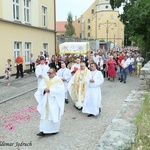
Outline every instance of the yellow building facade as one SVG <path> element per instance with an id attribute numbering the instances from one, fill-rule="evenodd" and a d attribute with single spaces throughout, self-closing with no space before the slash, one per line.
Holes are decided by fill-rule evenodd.
<path id="1" fill-rule="evenodd" d="M 81 16 L 81 17 L 75 20 L 74 24 L 76 35 L 77 38 L 88 39 L 92 39 L 96 40 L 96 39 L 100 40 L 104 40 L 106 42 L 110 42 L 115 43 L 116 48 L 117 47 L 121 47 L 124 46 L 124 42 L 123 44 L 124 38 L 124 27 L 123 23 L 119 20 L 118 16 L 119 14 L 119 10 L 115 9 L 116 10 L 112 10 L 109 0 L 95 0 L 95 1 Z"/>
<path id="2" fill-rule="evenodd" d="M 52 56 L 55 52 L 55 44 L 56 46 L 55 35 L 56 22 L 55 15 L 55 0 L 2 0 L 0 2 L 0 54 L 1 52 L 0 59 L 1 60 L 0 67 L 0 76 L 4 76 L 5 65 L 7 61 L 7 59 L 11 59 L 13 67 L 12 68 L 12 74 L 16 73 L 15 60 L 17 56 L 17 54 L 19 54 L 23 57 L 24 61 L 23 65 L 24 70 L 28 70 L 29 69 L 30 59 L 30 53 L 32 53 L 36 61 L 38 55 L 40 54 L 40 51 L 47 52 Z"/>

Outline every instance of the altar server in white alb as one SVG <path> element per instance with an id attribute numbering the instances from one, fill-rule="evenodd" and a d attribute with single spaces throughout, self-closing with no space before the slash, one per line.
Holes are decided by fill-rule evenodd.
<path id="1" fill-rule="evenodd" d="M 35 74 L 38 79 L 38 87 L 40 83 L 42 79 L 43 79 L 49 75 L 47 73 L 49 69 L 49 66 L 45 64 L 45 59 L 42 55 L 40 58 L 40 64 L 36 67 Z"/>
<path id="2" fill-rule="evenodd" d="M 61 79 L 57 76 L 56 75 L 56 70 L 52 68 L 48 72 L 49 76 L 45 78 L 41 81 L 37 91 L 35 94 L 35 97 L 38 103 L 37 109 L 39 112 L 41 116 L 40 119 L 40 132 L 36 135 L 40 136 L 44 136 L 47 134 L 55 134 L 59 132 L 60 128 L 60 121 L 62 116 L 64 112 L 64 108 L 65 92 L 64 85 Z"/>
<path id="3" fill-rule="evenodd" d="M 80 58 L 76 58 L 76 61 L 74 65 L 72 66 L 70 71 L 73 76 L 79 68 L 80 70 Z"/>
<path id="4" fill-rule="evenodd" d="M 88 115 L 88 117 L 97 116 L 99 113 L 100 115 L 101 109 L 101 90 L 100 86 L 103 84 L 104 80 L 103 76 L 101 72 L 97 70 L 97 64 L 92 62 L 90 66 L 92 71 L 90 73 L 86 78 L 86 83 L 88 86 L 87 90 L 86 90 L 84 103 L 82 111 L 83 113 L 87 113 Z"/>
<path id="5" fill-rule="evenodd" d="M 63 61 L 61 64 L 61 69 L 58 70 L 57 75 L 57 76 L 61 78 L 64 84 L 65 90 L 65 103 L 68 104 L 68 83 L 69 81 L 72 76 L 70 71 L 67 67 L 66 69 L 66 65 Z"/>

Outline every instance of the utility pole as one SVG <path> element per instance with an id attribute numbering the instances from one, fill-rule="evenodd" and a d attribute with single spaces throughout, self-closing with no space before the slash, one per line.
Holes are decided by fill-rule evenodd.
<path id="1" fill-rule="evenodd" d="M 114 49 L 115 47 L 115 33 L 114 35 Z"/>
<path id="2" fill-rule="evenodd" d="M 99 23 L 99 28 L 102 24 L 103 25 L 106 27 L 106 41 L 107 51 L 108 49 L 108 30 L 111 25 L 115 25 L 116 27 L 116 23 L 110 22 L 108 20 L 104 23 Z"/>

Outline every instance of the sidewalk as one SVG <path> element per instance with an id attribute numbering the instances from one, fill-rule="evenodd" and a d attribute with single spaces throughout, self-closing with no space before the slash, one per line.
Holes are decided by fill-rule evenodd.
<path id="1" fill-rule="evenodd" d="M 11 77 L 12 81 L 12 84 L 9 86 L 7 86 L 7 80 L 3 79 L 0 79 L 0 104 L 10 100 L 23 94 L 27 93 L 31 91 L 36 90 L 37 86 L 37 79 L 34 74 L 34 73 L 30 74 L 26 74 L 25 73 L 24 78 L 21 78 L 15 79 L 15 76 L 13 76 Z"/>

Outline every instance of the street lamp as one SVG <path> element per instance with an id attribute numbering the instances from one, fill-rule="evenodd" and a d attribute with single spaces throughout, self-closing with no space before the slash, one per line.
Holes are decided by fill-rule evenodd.
<path id="1" fill-rule="evenodd" d="M 108 20 L 104 23 L 99 23 L 99 28 L 102 24 L 103 25 L 106 27 L 106 39 L 108 45 L 108 30 L 111 25 L 115 25 L 116 28 L 116 23 L 110 22 Z M 107 48 L 108 50 L 108 47 Z"/>

